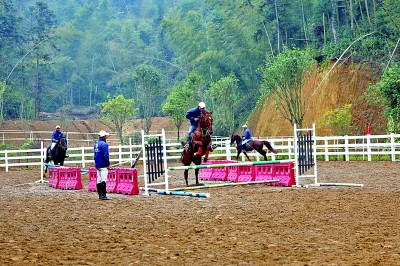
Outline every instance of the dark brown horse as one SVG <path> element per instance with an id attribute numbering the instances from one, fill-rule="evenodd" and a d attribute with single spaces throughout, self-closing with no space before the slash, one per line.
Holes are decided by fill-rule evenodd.
<path id="1" fill-rule="evenodd" d="M 202 156 L 206 155 L 205 156 L 203 161 L 207 163 L 209 152 L 213 150 L 211 143 L 211 135 L 213 131 L 212 126 L 213 119 L 211 115 L 213 112 L 203 111 L 199 119 L 199 123 L 198 127 L 193 134 L 192 144 L 190 148 L 182 152 L 181 160 L 184 165 L 189 166 L 192 162 L 196 165 L 201 165 Z M 200 169 L 195 169 L 196 185 L 199 185 L 198 174 Z M 186 183 L 186 186 L 188 186 L 188 170 L 184 170 L 184 175 Z M 181 146 L 185 146 L 186 142 L 187 141 L 183 141 Z"/>
<path id="2" fill-rule="evenodd" d="M 272 152 L 276 154 L 278 153 L 271 145 L 269 141 L 263 140 L 264 141 L 256 140 L 251 140 L 247 143 L 246 150 L 247 151 L 249 151 L 256 150 L 259 154 L 263 155 L 265 161 L 267 161 L 266 153 L 263 149 L 264 145 Z M 236 134 L 232 134 L 231 137 L 231 145 L 236 142 L 237 156 L 237 161 L 242 150 L 242 138 L 240 135 Z M 244 154 L 247 158 L 250 162 L 251 161 L 249 157 L 245 151 Z"/>

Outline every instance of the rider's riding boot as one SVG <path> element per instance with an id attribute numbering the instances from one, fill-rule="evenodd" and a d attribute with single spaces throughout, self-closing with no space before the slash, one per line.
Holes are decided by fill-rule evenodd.
<path id="1" fill-rule="evenodd" d="M 97 183 L 96 185 L 98 194 L 99 195 L 99 199 L 102 199 L 102 184 L 101 183 Z"/>
<path id="2" fill-rule="evenodd" d="M 101 184 L 102 188 L 102 195 L 101 200 L 111 200 L 111 198 L 108 198 L 106 195 L 106 182 L 103 181 Z"/>

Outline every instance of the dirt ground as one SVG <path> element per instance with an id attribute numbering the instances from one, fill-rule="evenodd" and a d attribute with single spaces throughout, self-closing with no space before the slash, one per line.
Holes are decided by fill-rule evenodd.
<path id="1" fill-rule="evenodd" d="M 79 191 L 51 189 L 46 183 L 34 183 L 41 178 L 37 169 L 0 172 L 0 265 L 400 265 L 400 187 L 399 176 L 400 164 L 391 162 L 318 162 L 318 174 L 321 182 L 338 182 L 361 183 L 366 187 L 334 187 L 300 188 L 272 187 L 264 185 L 225 187 L 200 190 L 211 194 L 211 198 L 153 195 L 147 196 L 131 196 L 111 193 L 112 201 L 99 201 L 96 193 L 87 191 L 87 176 L 83 176 L 84 189 Z M 182 171 L 170 172 L 172 187 L 181 187 L 184 183 Z"/>

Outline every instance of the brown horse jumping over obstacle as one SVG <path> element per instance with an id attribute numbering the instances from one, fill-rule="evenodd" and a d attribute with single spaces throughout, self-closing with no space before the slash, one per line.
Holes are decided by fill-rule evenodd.
<path id="1" fill-rule="evenodd" d="M 262 141 L 258 140 L 253 140 L 248 143 L 246 147 L 246 151 L 250 151 L 255 150 L 264 157 L 264 161 L 267 161 L 266 153 L 263 149 L 264 145 L 272 152 L 275 154 L 279 153 L 271 146 L 270 142 L 269 142 L 265 140 Z M 232 134 L 231 137 L 231 145 L 235 143 L 236 141 L 237 157 L 237 162 L 238 160 L 239 156 L 242 151 L 242 138 L 240 135 L 236 134 Z M 249 161 L 251 161 L 249 157 L 245 151 L 244 154 Z"/>
<path id="2" fill-rule="evenodd" d="M 202 156 L 206 155 L 205 156 L 203 161 L 207 163 L 209 152 L 214 150 L 211 145 L 211 135 L 213 131 L 212 126 L 213 119 L 211 115 L 213 112 L 203 111 L 199 119 L 199 124 L 197 129 L 193 134 L 192 147 L 182 152 L 181 161 L 185 166 L 189 166 L 192 162 L 196 165 L 201 165 Z M 184 170 L 184 175 L 186 183 L 186 186 L 188 186 L 188 170 Z M 195 169 L 196 185 L 199 185 L 198 177 L 199 169 Z M 185 147 L 186 141 L 181 143 Z"/>

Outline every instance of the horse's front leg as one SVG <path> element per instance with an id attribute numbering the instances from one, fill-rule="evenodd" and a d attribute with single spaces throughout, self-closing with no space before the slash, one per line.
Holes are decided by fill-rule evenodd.
<path id="1" fill-rule="evenodd" d="M 244 154 L 248 160 L 248 161 L 252 161 L 251 160 L 248 155 L 247 152 L 244 152 Z"/>
<path id="2" fill-rule="evenodd" d="M 186 184 L 186 186 L 190 186 L 188 184 L 188 170 L 184 170 L 184 176 Z"/>
<path id="3" fill-rule="evenodd" d="M 198 180 L 199 169 L 195 169 L 195 173 L 196 185 L 199 185 L 199 178 Z"/>

